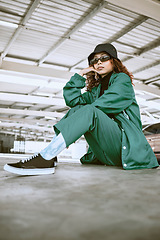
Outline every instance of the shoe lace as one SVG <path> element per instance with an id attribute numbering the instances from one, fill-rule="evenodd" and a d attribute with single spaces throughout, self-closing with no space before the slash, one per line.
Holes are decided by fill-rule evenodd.
<path id="1" fill-rule="evenodd" d="M 29 161 L 38 156 L 38 153 L 35 154 L 27 158 L 20 160 L 20 162 L 25 163 Z"/>

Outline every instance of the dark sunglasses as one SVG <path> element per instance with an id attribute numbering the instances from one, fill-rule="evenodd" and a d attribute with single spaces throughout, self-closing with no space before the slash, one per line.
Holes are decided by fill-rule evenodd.
<path id="1" fill-rule="evenodd" d="M 111 60 L 110 56 L 103 56 L 99 58 L 93 58 L 90 62 L 91 65 L 97 64 L 99 60 L 102 62 L 108 61 L 110 58 Z"/>

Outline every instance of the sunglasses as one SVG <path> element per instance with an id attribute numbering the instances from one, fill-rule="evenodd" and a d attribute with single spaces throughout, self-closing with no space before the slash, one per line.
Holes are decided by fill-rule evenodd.
<path id="1" fill-rule="evenodd" d="M 99 60 L 102 62 L 108 61 L 110 58 L 111 60 L 110 56 L 106 56 L 108 55 L 104 56 L 103 56 L 99 58 L 93 58 L 90 62 L 91 65 L 97 64 Z"/>

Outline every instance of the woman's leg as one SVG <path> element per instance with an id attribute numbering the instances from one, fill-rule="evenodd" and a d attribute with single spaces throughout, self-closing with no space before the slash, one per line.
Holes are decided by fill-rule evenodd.
<path id="1" fill-rule="evenodd" d="M 64 139 L 61 133 L 57 132 L 56 135 L 57 136 L 54 136 L 52 140 L 46 148 L 41 151 L 40 150 L 40 155 L 46 160 L 50 160 L 56 156 L 66 148 L 66 144 Z M 75 107 L 70 109 L 64 117 L 60 120 L 61 122 L 65 120 L 65 119 L 73 114 L 82 107 L 83 107 L 83 105 L 79 105 Z"/>
<path id="2" fill-rule="evenodd" d="M 38 154 L 35 154 L 27 158 L 23 159 L 16 163 L 11 163 L 5 164 L 4 169 L 5 170 L 16 174 L 25 175 L 36 175 L 47 174 L 51 174 L 55 172 L 55 168 L 54 167 L 56 166 L 57 158 L 56 156 L 66 147 L 66 144 L 64 139 L 61 133 L 56 135 L 58 135 L 59 136 L 55 136 L 52 140 L 49 145 Z M 68 112 L 61 121 L 63 122 L 68 116 L 70 116 L 82 106 L 76 106 L 76 107 L 69 110 Z"/>
<path id="3" fill-rule="evenodd" d="M 57 136 L 53 137 L 52 141 L 49 144 L 46 148 L 41 151 L 40 150 L 40 155 L 46 160 L 50 160 L 55 157 L 66 148 L 66 144 L 63 137 L 61 133 Z"/>
<path id="4" fill-rule="evenodd" d="M 57 136 L 51 143 L 51 145 L 58 141 L 59 142 L 59 137 L 61 136 L 60 143 L 58 143 L 57 147 L 53 146 L 54 148 L 54 155 L 59 154 L 59 144 L 64 144 L 68 146 L 74 142 L 78 139 L 84 134 L 92 149 L 98 159 L 103 163 L 108 164 L 108 158 L 109 160 L 109 165 L 116 165 L 112 163 L 114 158 L 117 159 L 120 154 L 121 136 L 120 131 L 116 123 L 113 121 L 105 114 L 102 111 L 91 105 L 87 105 L 77 109 L 79 110 L 74 109 L 69 112 L 66 117 L 65 117 L 54 126 L 55 131 Z M 31 158 L 19 162 L 11 164 L 6 164 L 4 167 L 5 170 L 18 174 L 25 175 L 32 175 L 47 174 L 54 173 L 54 163 L 55 159 L 53 155 L 51 160 L 44 159 L 40 154 L 32 156 Z M 103 158 L 106 152 L 107 155 L 106 162 Z M 50 146 L 48 150 L 50 152 Z M 104 153 L 102 156 L 102 151 Z"/>
<path id="5" fill-rule="evenodd" d="M 103 161 L 99 161 L 99 160 L 95 155 L 90 147 L 90 145 L 86 154 L 80 158 L 81 163 L 84 164 L 90 164 L 101 165 L 105 165 L 105 164 L 101 162 Z"/>
<path id="6" fill-rule="evenodd" d="M 98 129 L 97 135 L 95 136 L 94 132 L 90 133 L 88 131 L 85 135 L 85 137 L 93 153 L 92 153 L 96 158 L 96 159 L 104 165 L 121 166 L 122 166 L 121 153 L 121 133 L 119 128 L 117 132 L 115 129 L 117 127 L 114 127 L 114 129 L 112 137 L 110 139 L 109 132 L 108 133 L 108 137 L 106 133 L 106 136 L 103 135 L 101 129 Z M 83 164 L 88 162 L 87 156 L 86 155 L 86 160 L 81 160 L 81 161 Z M 97 137 L 98 134 L 101 134 L 101 138 L 100 141 Z"/>
<path id="7" fill-rule="evenodd" d="M 74 142 L 78 139 L 84 134 L 84 135 L 92 150 L 95 155 L 98 159 L 100 161 L 104 164 L 111 165 L 121 165 L 121 131 L 115 121 L 111 119 L 104 113 L 102 111 L 91 105 L 86 105 L 75 112 L 71 115 L 61 121 L 54 126 L 54 131 L 58 134 L 60 131 L 65 140 L 67 146 Z"/>

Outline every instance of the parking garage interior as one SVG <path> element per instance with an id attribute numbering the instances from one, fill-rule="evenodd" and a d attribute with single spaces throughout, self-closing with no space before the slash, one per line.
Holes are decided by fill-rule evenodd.
<path id="1" fill-rule="evenodd" d="M 160 193 L 159 187 L 160 177 L 160 168 L 124 171 L 121 167 L 82 165 L 79 159 L 86 153 L 88 146 L 83 136 L 58 156 L 58 165 L 54 174 L 45 176 L 20 176 L 4 171 L 3 166 L 8 162 L 16 162 L 39 151 L 49 143 L 55 134 L 52 127 L 66 114 L 69 109 L 66 105 L 63 96 L 63 88 L 71 76 L 87 66 L 87 57 L 98 43 L 112 43 L 118 51 L 119 58 L 134 75 L 133 81 L 136 98 L 140 108 L 143 131 L 157 158 L 160 163 L 160 24 L 160 0 L 154 0 L 118 0 L 78 0 L 64 0 L 60 1 L 50 0 L 0 0 L 0 154 L 0 240 L 54 240 L 140 240 L 159 239 L 160 213 L 159 207 Z"/>

